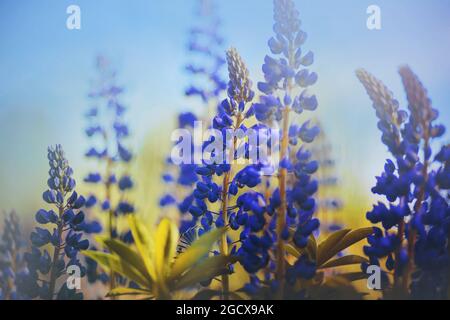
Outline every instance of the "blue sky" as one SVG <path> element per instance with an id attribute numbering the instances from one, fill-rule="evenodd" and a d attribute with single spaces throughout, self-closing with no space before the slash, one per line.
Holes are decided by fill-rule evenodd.
<path id="1" fill-rule="evenodd" d="M 160 127 L 172 126 L 175 112 L 196 104 L 183 98 L 183 90 L 189 82 L 182 68 L 188 60 L 185 49 L 188 28 L 195 22 L 194 10 L 195 0 L 70 0 L 0 0 L 0 148 L 2 154 L 0 172 L 0 208 L 28 209 L 23 198 L 38 201 L 47 170 L 45 151 L 48 144 L 62 143 L 75 169 L 83 167 L 83 153 L 87 146 L 83 133 L 83 114 L 89 102 L 86 97 L 91 79 L 95 76 L 93 64 L 94 58 L 99 53 L 108 55 L 118 69 L 120 81 L 128 88 L 124 100 L 130 108 L 129 118 L 134 134 L 133 145 L 137 150 L 148 133 L 157 134 Z M 427 86 L 435 107 L 441 111 L 441 123 L 449 124 L 450 110 L 447 104 L 450 100 L 450 2 L 446 0 L 295 0 L 303 22 L 303 28 L 309 36 L 305 49 L 314 51 L 316 58 L 314 68 L 320 75 L 315 91 L 320 101 L 319 116 L 332 141 L 342 175 L 350 173 L 366 188 L 373 184 L 375 174 L 379 173 L 387 155 L 376 127 L 376 119 L 370 103 L 354 74 L 355 68 L 364 67 L 386 82 L 406 108 L 404 96 L 397 70 L 399 65 L 408 63 Z M 218 1 L 219 13 L 223 21 L 222 32 L 227 45 L 236 47 L 246 61 L 255 82 L 261 78 L 261 63 L 268 52 L 267 41 L 272 34 L 272 0 L 224 0 Z M 366 27 L 366 8 L 373 3 L 381 7 L 382 31 L 369 31 Z M 82 30 L 66 30 L 66 8 L 71 4 L 80 5 Z"/>

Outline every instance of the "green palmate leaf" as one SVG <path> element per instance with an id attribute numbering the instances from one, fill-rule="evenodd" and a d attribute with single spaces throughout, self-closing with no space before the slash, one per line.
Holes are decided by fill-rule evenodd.
<path id="1" fill-rule="evenodd" d="M 290 254 L 296 258 L 298 258 L 307 250 L 305 249 L 298 249 L 292 245 L 291 244 L 287 244 L 286 247 L 286 251 Z"/>
<path id="2" fill-rule="evenodd" d="M 102 266 L 108 269 L 120 274 L 146 288 L 150 288 L 151 284 L 147 280 L 141 273 L 126 261 L 122 260 L 118 257 L 114 255 L 102 252 L 96 251 L 88 251 L 81 251 L 81 253 L 96 261 Z"/>
<path id="3" fill-rule="evenodd" d="M 362 228 L 354 230 L 341 230 L 334 233 L 327 239 L 319 245 L 318 252 L 317 264 L 320 266 L 326 262 L 340 252 L 348 248 L 354 244 L 364 239 L 368 236 L 373 233 L 373 228 L 369 227 L 370 228 Z"/>
<path id="4" fill-rule="evenodd" d="M 129 215 L 128 221 L 133 237 L 135 243 L 138 250 L 140 256 L 144 263 L 148 273 L 152 277 L 153 282 L 157 282 L 157 278 L 154 264 L 152 260 L 154 257 L 154 246 L 153 239 L 149 235 L 148 230 L 145 230 L 144 226 L 140 224 L 134 215 Z"/>
<path id="5" fill-rule="evenodd" d="M 102 241 L 107 248 L 112 252 L 116 254 L 123 260 L 127 261 L 143 275 L 147 278 L 148 282 L 153 281 L 147 270 L 141 256 L 134 251 L 126 244 L 120 241 L 115 239 L 103 238 Z"/>
<path id="6" fill-rule="evenodd" d="M 181 275 L 194 265 L 199 262 L 199 260 L 209 253 L 214 243 L 217 242 L 226 230 L 226 228 L 221 228 L 219 229 L 215 229 L 203 235 L 198 239 L 184 252 L 179 255 L 175 261 L 172 267 L 170 278 L 173 279 Z"/>
<path id="7" fill-rule="evenodd" d="M 152 297 L 152 292 L 145 290 L 140 289 L 128 288 L 118 287 L 120 288 L 115 288 L 109 292 L 106 296 L 107 297 L 114 297 L 131 295 L 136 296 L 134 295 L 139 295 L 148 296 Z"/>
<path id="8" fill-rule="evenodd" d="M 348 272 L 350 273 L 345 273 L 337 275 L 341 278 L 343 278 L 350 282 L 356 281 L 369 278 L 367 277 L 369 276 L 365 273 L 361 272 Z"/>
<path id="9" fill-rule="evenodd" d="M 374 232 L 374 230 L 371 226 L 366 228 L 362 228 L 354 230 L 346 234 L 344 238 L 340 241 L 334 250 L 336 255 L 339 252 L 348 248 L 354 244 L 366 238 Z"/>
<path id="10" fill-rule="evenodd" d="M 357 264 L 360 264 L 364 262 L 368 262 L 368 260 L 364 257 L 356 255 L 350 255 L 338 258 L 331 260 L 324 264 L 319 267 L 319 269 L 323 269 L 342 266 Z"/>
<path id="11" fill-rule="evenodd" d="M 175 289 L 180 289 L 190 287 L 199 283 L 213 278 L 223 273 L 225 268 L 229 263 L 233 263 L 237 261 L 237 257 L 219 255 L 208 258 L 203 261 L 198 265 L 190 270 L 181 277 L 180 280 L 175 283 Z"/>
<path id="12" fill-rule="evenodd" d="M 290 244 L 286 244 L 286 251 L 290 254 L 297 258 L 306 253 L 307 253 L 310 258 L 311 259 L 315 261 L 316 260 L 317 250 L 317 246 L 315 238 L 312 234 L 308 240 L 308 242 L 306 248 L 297 248 L 297 247 Z"/>
<path id="13" fill-rule="evenodd" d="M 107 271 L 111 270 L 116 267 L 119 263 L 119 258 L 107 253 L 98 251 L 90 250 L 85 250 L 80 253 L 91 259 L 95 261 L 100 265 Z"/>
<path id="14" fill-rule="evenodd" d="M 335 232 L 331 234 L 328 238 L 319 244 L 317 251 L 317 265 L 321 265 L 327 261 L 335 255 L 333 248 L 335 248 L 340 241 L 344 238 L 346 234 L 348 234 L 351 230 L 347 229 L 343 229 Z"/>
<path id="15" fill-rule="evenodd" d="M 311 234 L 311 235 L 308 240 L 307 249 L 307 251 L 310 257 L 313 261 L 316 261 L 317 257 L 317 243 L 315 238 L 314 235 Z"/>
<path id="16" fill-rule="evenodd" d="M 175 225 L 168 219 L 163 219 L 159 224 L 155 236 L 155 265 L 156 273 L 161 282 L 165 280 L 170 270 L 170 265 L 172 261 L 175 257 L 179 233 Z"/>

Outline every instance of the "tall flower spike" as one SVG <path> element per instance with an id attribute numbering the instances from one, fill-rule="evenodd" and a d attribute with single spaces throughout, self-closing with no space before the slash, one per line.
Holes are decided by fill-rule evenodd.
<path id="1" fill-rule="evenodd" d="M 226 83 L 222 80 L 221 71 L 225 61 L 222 52 L 223 38 L 219 33 L 219 29 L 221 22 L 216 13 L 216 0 L 197 0 L 197 25 L 190 30 L 190 35 L 188 47 L 189 51 L 202 58 L 202 61 L 198 63 L 193 63 L 186 66 L 186 71 L 193 76 L 191 79 L 192 83 L 185 91 L 186 96 L 198 96 L 206 106 L 210 103 L 217 99 L 226 88 Z M 202 79 L 207 81 L 196 81 Z"/>
<path id="2" fill-rule="evenodd" d="M 416 200 L 414 206 L 413 220 L 418 220 L 420 214 L 424 207 L 428 205 L 427 199 L 430 195 L 432 200 L 441 199 L 437 195 L 429 191 L 436 187 L 429 185 L 430 175 L 429 169 L 431 165 L 430 159 L 432 155 L 431 140 L 442 136 L 445 132 L 445 127 L 441 125 L 433 125 L 438 116 L 438 111 L 432 108 L 431 100 L 428 96 L 427 91 L 421 82 L 411 69 L 407 66 L 403 66 L 399 70 L 407 97 L 410 113 L 409 122 L 404 129 L 404 136 L 410 144 L 415 145 L 417 150 L 420 146 L 423 151 L 423 158 L 420 170 L 422 181 L 415 184 L 417 189 L 415 190 Z M 407 267 L 405 273 L 405 286 L 409 283 L 410 278 L 413 271 L 413 266 L 415 259 L 416 250 L 415 249 L 417 236 L 420 236 L 420 226 L 414 224 L 408 235 L 408 254 L 409 258 Z"/>
<path id="3" fill-rule="evenodd" d="M 379 126 L 383 134 L 383 141 L 394 155 L 398 155 L 400 152 L 400 140 L 401 140 L 399 128 L 406 119 L 407 116 L 405 111 L 399 109 L 399 103 L 394 97 L 392 92 L 378 79 L 364 69 L 360 69 L 355 72 L 358 78 L 365 88 L 367 93 L 372 101 L 377 116 L 380 120 Z"/>
<path id="4" fill-rule="evenodd" d="M 25 265 L 23 255 L 26 244 L 22 236 L 21 228 L 18 215 L 14 212 L 12 212 L 4 217 L 4 221 L 3 232 L 0 239 L 0 300 L 10 300 L 22 299 L 22 297 L 18 291 L 16 283 L 18 275 L 22 272 Z"/>
<path id="5" fill-rule="evenodd" d="M 211 111 L 215 114 L 219 107 L 222 96 L 228 85 L 222 77 L 222 71 L 226 61 L 223 46 L 224 39 L 220 34 L 220 19 L 217 15 L 216 0 L 197 0 L 195 24 L 189 31 L 189 40 L 188 49 L 195 61 L 188 64 L 185 68 L 189 77 L 190 84 L 184 95 L 188 97 L 199 97 L 201 101 L 196 101 L 198 112 L 183 112 L 178 115 L 178 128 L 193 131 L 195 122 L 207 118 Z M 166 189 L 160 200 L 160 206 L 164 208 L 175 207 L 180 216 L 180 230 L 182 234 L 196 232 L 197 217 L 191 215 L 187 212 L 195 200 L 193 189 L 199 179 L 196 173 L 197 165 L 192 162 L 175 165 L 169 156 L 166 161 L 165 171 L 162 177 Z"/>
<path id="6" fill-rule="evenodd" d="M 254 95 L 249 77 L 248 71 L 243 61 L 235 49 L 231 49 L 227 53 L 230 77 L 228 92 L 230 97 L 224 100 L 212 122 L 212 128 L 218 132 L 222 133 L 222 145 L 226 159 L 217 160 L 210 163 L 205 160 L 204 164 L 195 169 L 200 178 L 193 193 L 194 199 L 189 209 L 194 219 L 200 220 L 199 234 L 201 235 L 209 231 L 213 226 L 217 227 L 230 226 L 231 230 L 241 230 L 243 234 L 248 227 L 246 219 L 240 219 L 239 215 L 240 199 L 236 200 L 236 205 L 232 204 L 240 189 L 253 188 L 261 182 L 259 171 L 253 166 L 247 166 L 238 172 L 234 172 L 236 168 L 235 161 L 248 159 L 248 153 L 241 154 L 237 151 L 242 142 L 245 146 L 245 137 L 241 137 L 236 134 L 239 129 L 242 133 L 246 131 L 245 122 L 248 114 L 247 102 L 250 102 Z M 219 244 L 220 255 L 227 256 L 236 254 L 236 244 L 229 245 L 229 233 L 224 233 Z M 228 299 L 230 287 L 229 274 L 234 271 L 231 265 L 228 273 L 223 274 L 221 281 L 222 289 L 221 295 L 224 299 Z M 216 203 L 220 205 L 219 213 L 212 211 L 214 207 L 217 207 Z M 250 196 L 245 192 L 241 197 Z M 265 208 L 261 208 L 262 216 Z M 210 143 L 215 143 L 213 138 Z"/>
<path id="7" fill-rule="evenodd" d="M 343 221 L 339 219 L 338 214 L 343 205 L 341 200 L 336 193 L 336 187 L 339 183 L 335 168 L 335 161 L 333 158 L 332 146 L 322 126 L 319 122 L 320 133 L 314 146 L 311 151 L 313 156 L 319 162 L 319 168 L 315 175 L 318 181 L 319 187 L 317 195 L 317 215 L 321 223 L 321 234 L 326 234 L 340 229 Z"/>
<path id="8" fill-rule="evenodd" d="M 386 268 L 394 271 L 394 287 L 406 297 L 412 296 L 416 298 L 441 298 L 447 293 L 448 281 L 448 213 L 448 200 L 438 181 L 446 177 L 442 167 L 445 151 L 441 151 L 432 161 L 431 139 L 440 137 L 445 131 L 445 127 L 433 124 L 439 114 L 432 107 L 425 88 L 409 67 L 401 67 L 400 72 L 408 100 L 409 117 L 397 108 L 393 110 L 386 101 L 393 95 L 374 78 L 364 71 L 358 71 L 357 75 L 365 86 L 376 108 L 381 109 L 380 114 L 386 110 L 388 115 L 384 120 L 380 117 L 379 127 L 383 134 L 383 142 L 388 146 L 396 161 L 388 160 L 385 166 L 385 171 L 377 180 L 377 185 L 372 189 L 374 193 L 384 195 L 390 203 L 388 206 L 382 203 L 375 205 L 372 211 L 367 213 L 367 218 L 374 224 L 381 223 L 385 231 L 378 230 L 368 238 L 369 245 L 364 248 L 365 254 L 369 256 L 371 265 L 379 265 L 379 259 L 387 257 Z M 423 158 L 418 154 L 422 148 Z M 395 112 L 402 115 L 395 118 Z M 395 141 L 392 136 L 397 133 Z M 393 121 L 399 118 L 403 121 Z"/>
<path id="9" fill-rule="evenodd" d="M 380 119 L 398 126 L 402 124 L 405 119 L 401 117 L 399 119 L 399 105 L 398 101 L 394 98 L 393 94 L 381 81 L 376 78 L 364 69 L 360 69 L 355 72 L 357 76 L 365 88 L 367 93 L 371 99 L 374 105 L 373 105 L 377 113 L 377 115 Z"/>
<path id="10" fill-rule="evenodd" d="M 445 127 L 441 125 L 437 125 L 433 126 L 433 121 L 437 119 L 438 115 L 438 110 L 433 109 L 431 101 L 425 88 L 422 83 L 414 73 L 408 66 L 404 66 L 399 69 L 399 72 L 406 92 L 408 103 L 408 107 L 410 111 L 410 120 L 413 131 L 417 140 L 423 139 L 424 141 L 441 136 L 445 133 Z"/>
<path id="11" fill-rule="evenodd" d="M 93 185 L 101 185 L 103 189 L 103 199 L 97 194 L 90 194 L 86 205 L 91 211 L 95 208 L 108 215 L 106 228 L 110 238 L 119 238 L 128 243 L 132 242 L 131 232 L 126 229 L 121 231 L 119 224 L 120 217 L 135 213 L 134 205 L 128 200 L 129 191 L 134 188 L 134 182 L 129 173 L 133 155 L 127 145 L 127 140 L 130 136 L 130 130 L 126 120 L 126 114 L 127 108 L 121 103 L 120 99 L 124 89 L 117 85 L 116 72 L 111 66 L 109 61 L 103 56 L 97 56 L 96 62 L 98 78 L 89 96 L 94 104 L 86 115 L 88 126 L 85 133 L 94 146 L 85 154 L 89 158 L 94 158 L 100 162 L 103 172 L 94 171 L 88 174 L 83 182 Z M 87 258 L 88 268 L 88 280 L 92 282 L 99 281 L 106 282 L 107 276 L 96 269 L 94 261 Z M 103 228 L 97 223 L 91 227 L 90 233 L 98 233 Z M 111 287 L 115 286 L 115 277 L 110 275 L 109 280 Z"/>
<path id="12" fill-rule="evenodd" d="M 411 179 L 415 177 L 414 170 L 417 160 L 414 156 L 407 161 L 403 161 L 407 150 L 402 134 L 402 125 L 407 117 L 406 111 L 400 110 L 398 101 L 394 99 L 393 93 L 379 80 L 365 70 L 361 69 L 356 71 L 356 75 L 363 85 L 373 103 L 376 114 L 379 119 L 378 126 L 382 133 L 382 142 L 387 146 L 397 163 L 389 159 L 385 166 L 385 171 L 377 179 L 377 185 L 371 190 L 377 194 L 384 195 L 391 202 L 399 201 L 398 205 L 392 204 L 388 207 L 381 203 L 374 206 L 372 211 L 366 214 L 367 219 L 374 223 L 382 223 L 385 230 L 384 234 L 381 230 L 368 238 L 370 246 L 365 247 L 365 252 L 370 258 L 371 264 L 379 265 L 379 259 L 388 256 L 387 264 L 388 270 L 394 270 L 394 284 L 398 286 L 402 275 L 407 258 L 407 254 L 402 245 L 404 240 L 406 227 L 405 218 L 410 215 L 409 205 Z M 393 227 L 397 228 L 397 232 L 390 232 Z M 381 246 L 384 242 L 390 245 Z"/>
<path id="13" fill-rule="evenodd" d="M 426 90 L 421 82 L 418 78 L 408 66 L 402 66 L 399 70 L 406 93 L 409 106 L 410 110 L 415 113 L 422 119 L 425 121 L 430 122 L 436 117 L 436 112 L 432 108 L 430 99 Z"/>
<path id="14" fill-rule="evenodd" d="M 295 6 L 294 2 L 291 0 L 274 0 L 274 22 L 275 20 L 274 29 L 275 33 L 280 34 L 284 36 L 289 40 L 293 40 L 296 33 L 300 31 L 300 24 L 299 13 Z"/>
<path id="15" fill-rule="evenodd" d="M 22 296 L 31 299 L 39 297 L 43 299 L 77 299 L 82 298 L 82 294 L 68 288 L 65 281 L 58 290 L 59 279 L 64 277 L 65 271 L 70 267 L 78 269 L 81 277 L 85 275 L 85 268 L 78 259 L 77 255 L 80 250 L 87 250 L 90 241 L 82 239 L 83 233 L 79 232 L 85 228 L 84 214 L 80 209 L 85 205 L 85 199 L 74 191 L 75 181 L 72 177 L 73 171 L 66 158 L 61 145 L 48 148 L 48 158 L 50 167 L 48 184 L 49 188 L 43 195 L 44 201 L 55 206 L 56 211 L 40 209 L 35 216 L 36 222 L 45 228 L 36 227 L 30 237 L 32 246 L 30 252 L 25 254 L 28 270 L 20 275 L 17 280 L 17 286 Z M 54 249 L 52 254 L 47 250 L 50 248 Z M 53 230 L 46 228 L 47 225 L 51 225 Z"/>
<path id="16" fill-rule="evenodd" d="M 302 258 L 292 266 L 288 266 L 286 244 L 292 243 L 301 248 L 305 247 L 311 234 L 319 228 L 319 220 L 312 218 L 317 205 L 313 196 L 317 190 L 317 182 L 310 176 L 318 170 L 318 163 L 311 158 L 311 153 L 306 149 L 305 145 L 313 142 L 319 133 L 319 127 L 310 125 L 311 121 L 307 120 L 299 124 L 292 124 L 292 113 L 301 114 L 305 111 L 313 111 L 319 106 L 316 96 L 310 93 L 309 88 L 317 82 L 319 76 L 307 68 L 313 64 L 315 55 L 311 52 L 303 53 L 302 48 L 307 36 L 300 28 L 301 24 L 298 12 L 292 0 L 274 0 L 274 28 L 275 36 L 271 38 L 268 43 L 270 50 L 274 56 L 266 56 L 262 68 L 264 75 L 264 82 L 258 82 L 258 88 L 261 93 L 260 102 L 253 105 L 255 115 L 261 126 L 270 125 L 280 129 L 281 137 L 279 159 L 278 187 L 265 197 L 269 203 L 265 209 L 271 218 L 256 220 L 252 234 L 242 245 L 243 260 L 244 267 L 250 272 L 255 273 L 269 265 L 265 270 L 265 283 L 270 285 L 270 292 L 275 293 L 276 299 L 283 299 L 294 286 L 300 278 L 311 278 L 315 272 L 315 263 Z M 259 237 L 261 223 L 266 231 L 261 240 L 261 251 L 251 250 L 255 237 Z M 256 268 L 251 267 L 254 261 L 261 261 Z M 253 287 L 256 282 L 253 278 L 249 286 Z M 298 146 L 299 139 L 303 143 L 302 147 Z M 287 288 L 286 283 L 293 284 Z M 273 244 L 267 243 L 270 238 Z"/>
<path id="17" fill-rule="evenodd" d="M 227 52 L 226 56 L 227 56 L 228 69 L 230 82 L 228 88 L 228 96 L 233 100 L 238 103 L 243 102 L 250 102 L 253 98 L 253 93 L 251 89 L 252 83 L 249 77 L 249 72 L 241 57 L 235 48 L 230 48 Z"/>

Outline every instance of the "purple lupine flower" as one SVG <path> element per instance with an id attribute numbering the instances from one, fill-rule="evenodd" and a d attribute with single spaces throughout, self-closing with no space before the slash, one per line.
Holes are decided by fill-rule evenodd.
<path id="1" fill-rule="evenodd" d="M 369 256 L 371 264 L 379 265 L 379 259 L 387 257 L 386 268 L 394 271 L 394 287 L 403 288 L 403 294 L 424 298 L 442 298 L 446 295 L 448 283 L 447 269 L 449 264 L 448 247 L 449 224 L 448 191 L 438 183 L 437 176 L 446 179 L 445 166 L 441 161 L 440 153 L 436 155 L 434 161 L 438 166 L 438 170 L 434 169 L 431 142 L 444 134 L 445 127 L 435 124 L 439 114 L 432 106 L 426 90 L 418 78 L 409 67 L 402 67 L 399 72 L 403 82 L 408 102 L 409 118 L 405 111 L 400 110 L 398 102 L 394 99 L 392 93 L 377 79 L 364 70 L 358 70 L 357 75 L 365 87 L 374 104 L 379 120 L 378 126 L 383 135 L 382 141 L 387 145 L 395 160 L 387 160 L 384 172 L 377 179 L 377 184 L 371 191 L 386 197 L 390 204 L 386 205 L 382 203 L 374 206 L 373 210 L 367 213 L 367 218 L 374 224 L 381 223 L 385 231 L 378 230 L 374 236 L 369 237 L 369 245 L 364 248 L 365 253 Z M 414 267 L 418 271 L 413 273 Z"/>
<path id="2" fill-rule="evenodd" d="M 193 130 L 195 122 L 201 120 L 211 106 L 217 106 L 219 99 L 227 87 L 226 83 L 222 78 L 222 71 L 225 61 L 222 48 L 224 40 L 219 34 L 221 22 L 216 13 L 214 1 L 198 1 L 197 25 L 189 31 L 188 51 L 195 57 L 194 62 L 188 64 L 185 69 L 190 76 L 191 83 L 185 91 L 186 97 L 199 97 L 202 108 L 199 112 L 183 112 L 178 115 L 178 128 L 182 129 Z M 183 163 L 178 166 L 173 165 L 172 159 L 168 158 L 166 162 L 166 171 L 162 177 L 167 186 L 167 190 L 160 200 L 160 206 L 165 207 L 173 206 L 177 208 L 181 216 L 180 231 L 183 233 L 188 231 L 198 222 L 196 216 L 186 215 L 194 201 L 192 189 L 198 181 L 198 177 L 196 173 L 197 165 L 192 163 Z M 166 201 L 172 199 L 176 201 Z"/>
<path id="3" fill-rule="evenodd" d="M 307 35 L 300 27 L 299 13 L 292 0 L 274 0 L 274 28 L 275 36 L 270 39 L 268 43 L 272 56 L 266 56 L 263 63 L 264 81 L 257 84 L 261 93 L 260 100 L 252 106 L 257 120 L 269 126 L 281 128 L 279 187 L 272 191 L 264 208 L 271 219 L 267 222 L 255 213 L 249 217 L 253 231 L 259 234 L 257 242 L 253 236 L 245 238 L 240 249 L 243 265 L 249 271 L 255 272 L 268 265 L 265 274 L 266 283 L 270 283 L 278 298 L 284 297 L 286 281 L 291 284 L 296 278 L 308 277 L 315 272 L 315 268 L 310 268 L 310 262 L 299 261 L 291 270 L 286 270 L 286 257 L 285 244 L 290 240 L 302 248 L 306 245 L 308 237 L 319 227 L 319 221 L 313 217 L 316 205 L 313 195 L 317 190 L 317 182 L 310 177 L 318 170 L 318 162 L 313 160 L 311 154 L 305 146 L 313 142 L 319 133 L 319 128 L 307 120 L 302 123 L 291 123 L 291 113 L 301 114 L 305 111 L 313 111 L 318 107 L 317 97 L 309 90 L 318 80 L 317 74 L 309 69 L 315 59 L 312 52 L 303 53 L 302 47 L 306 40 Z M 257 269 L 253 268 L 256 261 L 260 262 Z M 295 236 L 291 235 L 290 229 L 294 230 Z M 259 250 L 253 249 L 256 242 Z M 264 233 L 259 232 L 266 225 Z M 303 145 L 299 148 L 299 140 Z M 268 258 L 275 257 L 275 261 Z M 291 178 L 287 179 L 288 173 Z"/>
<path id="4" fill-rule="evenodd" d="M 317 180 L 319 187 L 319 191 L 317 195 L 317 209 L 321 224 L 321 231 L 326 233 L 336 231 L 342 229 L 342 222 L 337 215 L 343 204 L 342 200 L 337 196 L 334 190 L 339 185 L 339 180 L 336 174 L 335 169 L 336 163 L 332 155 L 332 146 L 329 142 L 322 125 L 319 122 L 317 125 L 320 129 L 320 133 L 315 142 L 314 146 L 311 150 L 313 159 L 317 159 L 319 168 L 316 173 Z"/>
<path id="5" fill-rule="evenodd" d="M 95 158 L 105 168 L 103 172 L 90 172 L 83 181 L 89 184 L 101 184 L 104 189 L 104 199 L 95 194 L 90 194 L 86 205 L 91 211 L 98 205 L 99 210 L 109 215 L 107 228 L 110 238 L 120 237 L 123 241 L 129 234 L 128 230 L 117 231 L 117 216 L 133 214 L 135 210 L 133 204 L 127 201 L 126 195 L 134 186 L 133 180 L 129 173 L 129 165 L 133 158 L 133 155 L 127 144 L 127 140 L 130 136 L 130 130 L 126 120 L 126 108 L 119 99 L 125 90 L 121 86 L 117 85 L 116 72 L 112 69 L 108 60 L 102 56 L 98 56 L 96 62 L 99 76 L 89 95 L 93 105 L 86 114 L 88 124 L 86 134 L 94 146 L 85 155 L 90 158 Z M 106 275 L 93 268 L 96 264 L 86 257 L 88 268 L 88 279 L 91 283 L 97 279 L 103 282 L 107 279 Z M 92 221 L 85 230 L 91 233 L 101 232 L 102 226 L 98 221 Z M 115 199 L 116 190 L 119 196 Z"/>
<path id="6" fill-rule="evenodd" d="M 200 97 L 203 103 L 207 105 L 213 100 L 217 99 L 226 88 L 226 83 L 222 80 L 221 71 L 225 63 L 222 51 L 222 46 L 224 41 L 222 37 L 219 33 L 219 29 L 221 25 L 220 19 L 216 16 L 215 1 L 198 1 L 198 17 L 199 21 L 198 25 L 192 28 L 189 33 L 188 51 L 198 56 L 204 57 L 202 64 L 192 63 L 186 65 L 186 71 L 196 77 L 192 77 L 193 82 L 185 91 L 186 96 L 196 96 Z M 208 86 L 198 80 L 206 78 Z"/>
<path id="7" fill-rule="evenodd" d="M 19 300 L 23 298 L 20 292 L 17 288 L 17 282 L 20 274 L 25 271 L 24 251 L 26 248 L 26 244 L 23 238 L 22 230 L 18 216 L 14 211 L 5 216 L 2 233 L 0 240 L 0 300 Z"/>
<path id="8" fill-rule="evenodd" d="M 55 211 L 42 209 L 37 212 L 35 217 L 40 227 L 36 227 L 30 236 L 32 246 L 31 251 L 25 254 L 25 259 L 27 263 L 27 269 L 17 275 L 16 284 L 21 296 L 26 299 L 40 298 L 45 299 L 82 299 L 82 294 L 73 289 L 69 289 L 65 282 L 58 288 L 59 279 L 64 277 L 66 268 L 73 266 L 79 267 L 81 277 L 85 275 L 86 269 L 77 257 L 78 251 L 88 249 L 89 241 L 83 238 L 85 225 L 83 209 L 86 200 L 75 191 L 75 181 L 72 177 L 73 171 L 65 157 L 64 151 L 60 145 L 48 148 L 48 158 L 50 166 L 48 184 L 49 189 L 43 193 L 43 200 L 55 207 Z"/>
<path id="9" fill-rule="evenodd" d="M 212 162 L 204 160 L 204 164 L 195 169 L 200 178 L 193 193 L 194 198 L 189 210 L 194 219 L 200 219 L 199 235 L 207 232 L 214 227 L 218 228 L 230 225 L 231 229 L 236 230 L 241 229 L 242 217 L 238 217 L 239 213 L 239 206 L 243 204 L 238 198 L 236 206 L 231 205 L 232 199 L 236 197 L 239 191 L 249 191 L 240 196 L 242 200 L 245 196 L 250 197 L 254 194 L 251 189 L 257 186 L 261 181 L 259 168 L 255 165 L 249 165 L 235 173 L 235 161 L 242 159 L 247 159 L 249 154 L 245 152 L 240 153 L 236 152 L 241 141 L 235 134 L 239 130 L 245 131 L 245 124 L 252 99 L 254 95 L 248 69 L 236 49 L 233 48 L 227 51 L 228 70 L 230 80 L 228 86 L 228 99 L 223 100 L 212 122 L 212 128 L 217 130 L 223 134 L 222 141 L 223 157 L 215 158 Z M 225 233 L 219 244 L 221 254 L 227 256 L 231 254 L 236 254 L 237 246 L 229 247 L 229 239 Z M 229 282 L 228 273 L 234 272 L 231 265 L 227 274 L 222 275 L 222 294 L 226 300 L 229 295 Z M 221 205 L 218 212 L 211 211 L 212 206 L 217 203 Z M 227 141 L 227 132 L 231 132 L 233 137 L 231 141 Z M 260 207 L 262 216 L 264 208 Z"/>

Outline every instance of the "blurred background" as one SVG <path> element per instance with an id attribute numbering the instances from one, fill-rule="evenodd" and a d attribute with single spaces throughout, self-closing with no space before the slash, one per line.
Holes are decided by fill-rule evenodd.
<path id="1" fill-rule="evenodd" d="M 195 99 L 187 99 L 183 93 L 189 82 L 183 66 L 190 60 L 186 48 L 189 28 L 196 22 L 196 0 L 98 0 L 94 1 L 84 0 L 0 0 L 0 210 L 16 209 L 19 214 L 31 217 L 41 203 L 41 195 L 46 187 L 47 171 L 46 147 L 58 143 L 63 144 L 80 186 L 83 177 L 93 164 L 84 159 L 89 144 L 84 134 L 85 123 L 83 116 L 89 106 L 88 92 L 95 75 L 94 61 L 98 53 L 107 56 L 118 71 L 118 82 L 127 89 L 122 100 L 129 108 L 128 118 L 133 137 L 131 145 L 138 157 L 134 164 L 134 171 L 137 178 L 137 208 L 152 216 L 157 214 L 157 202 L 161 194 L 160 177 L 165 156 L 170 149 L 170 133 L 176 123 L 176 113 L 186 110 L 198 110 L 200 103 Z M 409 64 L 425 84 L 436 108 L 441 112 L 441 122 L 448 125 L 450 118 L 450 107 L 446 104 L 450 99 L 450 2 L 446 0 L 295 0 L 303 22 L 303 28 L 309 35 L 305 48 L 315 53 L 316 61 L 313 68 L 320 75 L 315 90 L 320 102 L 318 116 L 333 150 L 333 157 L 337 160 L 336 174 L 339 178 L 339 195 L 347 206 L 343 208 L 349 224 L 358 224 L 373 201 L 370 190 L 383 167 L 387 154 L 376 125 L 376 118 L 370 102 L 354 74 L 355 68 L 364 67 L 388 85 L 405 109 L 406 103 L 397 69 L 401 64 Z M 265 55 L 269 53 L 267 42 L 272 35 L 272 0 L 228 0 L 218 2 L 218 14 L 222 20 L 221 33 L 225 39 L 225 47 L 235 46 L 246 61 L 255 84 L 262 78 L 261 66 Z M 67 30 L 66 25 L 66 9 L 71 3 L 81 7 L 81 30 Z M 382 30 L 367 30 L 367 7 L 373 3 L 381 8 Z"/>

